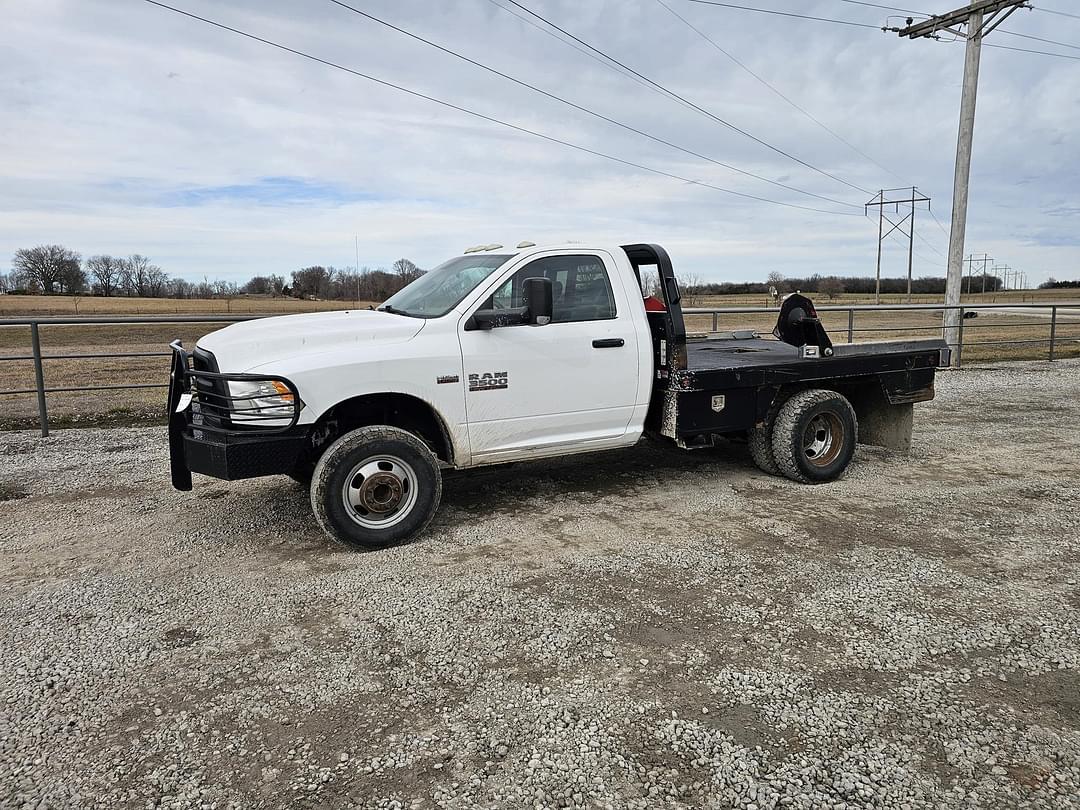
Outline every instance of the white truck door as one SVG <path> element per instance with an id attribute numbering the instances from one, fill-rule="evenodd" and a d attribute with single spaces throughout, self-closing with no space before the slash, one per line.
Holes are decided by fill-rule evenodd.
<path id="1" fill-rule="evenodd" d="M 467 313 L 459 325 L 466 393 L 466 413 L 474 461 L 492 461 L 542 455 L 554 451 L 619 445 L 634 412 L 639 388 L 638 338 L 623 280 L 611 256 L 603 252 L 575 253 L 569 251 L 531 259 L 494 281 L 493 292 Z M 518 325 L 472 330 L 464 329 L 469 317 L 475 309 L 520 307 L 524 279 L 541 276 L 553 281 L 553 316 L 550 325 Z"/>

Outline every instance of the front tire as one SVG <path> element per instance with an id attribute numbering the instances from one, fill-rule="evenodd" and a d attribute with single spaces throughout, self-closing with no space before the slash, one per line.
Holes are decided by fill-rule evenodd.
<path id="1" fill-rule="evenodd" d="M 441 498 L 442 480 L 437 458 L 417 436 L 402 429 L 386 426 L 370 426 L 351 431 L 340 438 L 321 456 L 315 467 L 310 486 L 311 503 L 319 525 L 334 539 L 352 548 L 368 550 L 382 548 L 404 542 L 415 537 L 425 529 L 435 514 Z"/>
<path id="2" fill-rule="evenodd" d="M 838 392 L 822 389 L 811 389 L 795 394 L 782 405 L 777 414 L 772 433 L 772 456 L 781 473 L 790 479 L 804 483 L 823 483 L 837 479 L 845 472 L 855 452 L 858 428 L 856 415 L 849 401 Z"/>

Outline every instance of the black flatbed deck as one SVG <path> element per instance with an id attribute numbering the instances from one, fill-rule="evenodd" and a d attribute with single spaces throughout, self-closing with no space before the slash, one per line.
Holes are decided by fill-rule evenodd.
<path id="1" fill-rule="evenodd" d="M 793 364 L 801 366 L 808 363 L 834 363 L 838 360 L 871 357 L 878 358 L 890 355 L 909 355 L 928 351 L 937 352 L 947 344 L 940 340 L 907 340 L 844 344 L 834 345 L 834 357 L 817 360 L 803 359 L 799 348 L 775 339 L 755 338 L 710 337 L 703 339 L 689 339 L 686 344 L 687 360 L 687 369 L 692 372 L 702 372 Z"/>

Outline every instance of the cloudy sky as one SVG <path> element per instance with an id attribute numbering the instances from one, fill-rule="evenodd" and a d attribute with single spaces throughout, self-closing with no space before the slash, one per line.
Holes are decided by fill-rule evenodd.
<path id="1" fill-rule="evenodd" d="M 680 269 L 708 280 L 763 279 L 767 273 L 873 275 L 877 225 L 860 207 L 880 188 L 918 184 L 943 227 L 919 211 L 914 275 L 944 275 L 964 45 L 905 39 L 868 28 L 763 14 L 676 0 L 573 0 L 520 0 L 523 5 L 698 106 L 694 109 L 609 66 L 505 0 L 350 0 L 355 7 L 578 105 L 687 150 L 675 150 L 512 83 L 324 0 L 170 0 L 172 5 L 331 62 L 564 142 L 637 164 L 630 166 L 507 128 L 136 0 L 7 0 L 0 29 L 0 270 L 17 248 L 58 241 L 83 253 L 147 254 L 174 276 L 243 279 L 317 263 L 352 267 L 358 238 L 361 265 L 385 265 L 404 255 L 427 268 L 475 243 L 533 241 L 656 241 L 668 247 Z M 1027 272 L 1030 280 L 1080 277 L 1080 61 L 998 49 L 983 51 L 967 248 Z M 876 25 L 901 15 L 845 0 L 732 0 L 745 5 Z M 1080 18 L 1022 9 L 1003 28 L 1080 47 Z M 988 42 L 1080 56 L 1080 51 L 998 32 Z M 884 273 L 906 274 L 906 239 L 886 242 Z M 925 13 L 946 12 L 957 0 L 909 0 Z M 1074 0 L 1034 0 L 1034 5 L 1080 15 Z M 816 123 L 732 60 L 740 62 L 824 125 Z M 737 133 L 719 118 L 774 148 Z M 717 189 L 789 204 L 785 207 Z"/>

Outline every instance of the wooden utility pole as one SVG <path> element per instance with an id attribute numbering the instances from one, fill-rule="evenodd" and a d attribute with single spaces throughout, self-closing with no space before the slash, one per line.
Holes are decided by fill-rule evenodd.
<path id="1" fill-rule="evenodd" d="M 910 17 L 905 28 L 888 28 L 907 38 L 937 37 L 942 31 L 966 39 L 965 62 L 954 178 L 953 201 L 945 303 L 947 307 L 959 305 L 961 290 L 969 188 L 971 156 L 982 39 L 1019 8 L 1026 5 L 1025 0 L 972 0 L 967 6 L 915 23 Z M 959 309 L 946 309 L 943 314 L 944 338 L 956 356 L 959 336 L 960 316 Z"/>

